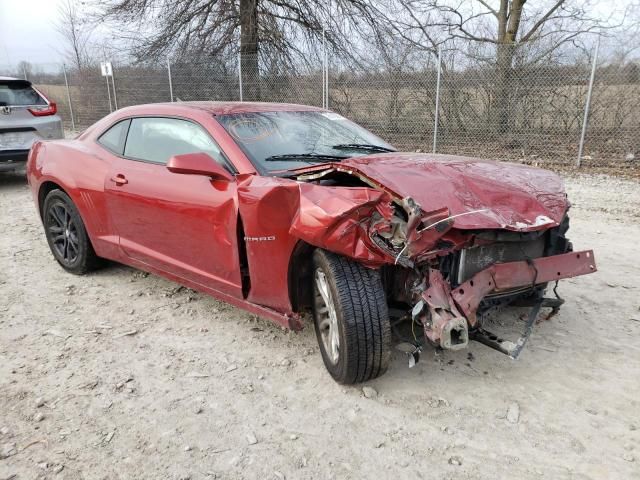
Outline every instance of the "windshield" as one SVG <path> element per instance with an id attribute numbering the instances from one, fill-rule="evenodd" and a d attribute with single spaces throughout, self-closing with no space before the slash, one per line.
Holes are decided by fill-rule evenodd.
<path id="1" fill-rule="evenodd" d="M 46 105 L 46 101 L 32 88 L 29 82 L 18 80 L 0 80 L 0 106 L 23 106 Z"/>
<path id="2" fill-rule="evenodd" d="M 332 112 L 312 111 L 279 111 L 275 112 L 252 112 L 217 116 L 216 118 L 234 139 L 260 172 L 294 169 L 323 162 L 336 161 L 353 156 L 392 151 L 393 147 L 368 131 L 338 114 Z"/>

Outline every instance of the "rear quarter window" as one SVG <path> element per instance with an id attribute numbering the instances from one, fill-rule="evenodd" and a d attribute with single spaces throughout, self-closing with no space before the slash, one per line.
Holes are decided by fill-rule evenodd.
<path id="1" fill-rule="evenodd" d="M 48 104 L 43 97 L 33 88 L 29 82 L 23 81 L 0 81 L 0 106 L 22 106 L 45 105 Z"/>
<path id="2" fill-rule="evenodd" d="M 127 119 L 117 123 L 111 127 L 98 138 L 99 143 L 112 152 L 118 155 L 123 155 L 126 138 L 131 120 Z"/>

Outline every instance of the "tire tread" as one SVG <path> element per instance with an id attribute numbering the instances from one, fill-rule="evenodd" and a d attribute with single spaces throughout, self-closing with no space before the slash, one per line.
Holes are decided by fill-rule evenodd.
<path id="1" fill-rule="evenodd" d="M 386 372 L 390 359 L 391 334 L 387 304 L 379 272 L 343 257 L 323 250 L 316 250 L 316 264 L 328 266 L 331 280 L 335 283 L 338 301 L 336 307 L 338 314 L 342 316 L 346 341 L 346 368 L 342 369 L 343 374 L 338 378 L 332 373 L 337 382 L 348 384 L 363 382 L 377 377 Z"/>

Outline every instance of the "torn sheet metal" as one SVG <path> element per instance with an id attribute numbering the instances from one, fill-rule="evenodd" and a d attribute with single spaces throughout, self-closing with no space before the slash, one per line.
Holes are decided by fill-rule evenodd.
<path id="1" fill-rule="evenodd" d="M 299 183 L 299 207 L 288 233 L 310 244 L 365 262 L 369 265 L 379 265 L 393 261 L 393 256 L 377 247 L 373 242 L 370 235 L 382 224 L 387 228 L 392 217 L 391 198 L 384 192 L 365 187 L 353 188 L 317 186 L 313 184 Z"/>
<path id="2" fill-rule="evenodd" d="M 444 279 L 440 271 L 432 269 L 429 272 L 429 286 L 422 294 L 422 301 L 429 307 L 429 311 L 422 321 L 427 339 L 433 343 L 438 344 L 443 348 L 453 350 L 467 348 L 469 338 L 466 318 L 461 314 L 451 296 L 450 284 Z"/>
<path id="3" fill-rule="evenodd" d="M 300 240 L 359 261 L 371 267 L 394 262 L 394 257 L 376 246 L 370 238 L 369 233 L 376 220 L 382 222 L 391 217 L 390 197 L 385 193 L 369 188 L 327 187 L 275 177 L 246 176 L 238 179 L 238 195 L 239 209 L 243 224 L 248 267 L 251 279 L 251 285 L 247 299 L 254 303 L 271 307 L 279 311 L 291 311 L 290 297 L 286 288 L 273 288 L 274 285 L 287 285 L 291 255 L 296 245 Z"/>
<path id="4" fill-rule="evenodd" d="M 413 153 L 389 153 L 349 158 L 339 163 L 319 165 L 296 170 L 301 174 L 316 174 L 331 169 L 360 176 L 397 198 L 410 197 L 426 211 L 435 211 L 446 207 L 454 217 L 452 227 L 458 229 L 503 229 L 521 232 L 543 230 L 558 226 L 569 206 L 562 179 L 552 172 L 524 165 L 497 162 L 457 156 Z"/>
<path id="5" fill-rule="evenodd" d="M 587 251 L 574 252 L 529 260 L 495 264 L 475 274 L 472 278 L 453 290 L 452 296 L 455 301 L 469 321 L 471 327 L 477 324 L 476 311 L 483 298 L 490 292 L 542 284 L 558 280 L 592 273 L 597 270 L 593 253 L 589 250 Z"/>
<path id="6" fill-rule="evenodd" d="M 419 300 L 414 306 L 412 313 L 413 321 L 418 321 L 423 324 L 426 340 L 443 348 L 455 350 L 466 347 L 469 339 L 469 329 L 479 328 L 476 311 L 487 294 L 522 287 L 538 285 L 561 279 L 573 277 L 595 272 L 596 268 L 593 252 L 589 251 L 573 252 L 530 260 L 495 264 L 477 273 L 469 280 L 452 290 L 449 282 L 445 280 L 439 270 L 429 268 L 428 281 L 423 287 Z M 514 351 L 506 352 L 515 357 L 526 341 L 530 331 L 520 339 L 522 344 L 513 344 Z M 475 336 L 488 343 L 488 338 L 483 338 L 481 332 Z M 549 299 L 541 299 L 540 303 L 548 301 L 554 301 Z M 562 304 L 560 299 L 554 309 Z M 519 345 L 519 351 L 514 349 Z"/>
<path id="7" fill-rule="evenodd" d="M 398 218 L 392 204 L 392 198 L 387 192 L 367 187 L 331 187 L 273 177 L 247 177 L 238 188 L 240 210 L 244 220 L 245 236 L 250 260 L 252 252 L 259 251 L 266 254 L 266 249 L 273 250 L 272 254 L 276 256 L 290 254 L 296 239 L 359 261 L 371 267 L 397 263 L 428 251 L 451 229 L 451 222 L 447 220 L 450 211 L 446 208 L 426 213 L 410 198 L 404 199 L 402 203 L 407 210 L 408 222 Z M 291 239 L 284 250 L 275 251 L 286 236 Z"/>

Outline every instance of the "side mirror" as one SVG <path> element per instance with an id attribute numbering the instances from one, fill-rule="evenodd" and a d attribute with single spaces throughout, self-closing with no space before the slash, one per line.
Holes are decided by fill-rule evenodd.
<path id="1" fill-rule="evenodd" d="M 203 152 L 177 155 L 170 158 L 166 166 L 167 169 L 173 173 L 199 175 L 205 175 L 217 180 L 232 181 L 234 177 L 221 165 L 217 162 L 209 155 Z"/>

